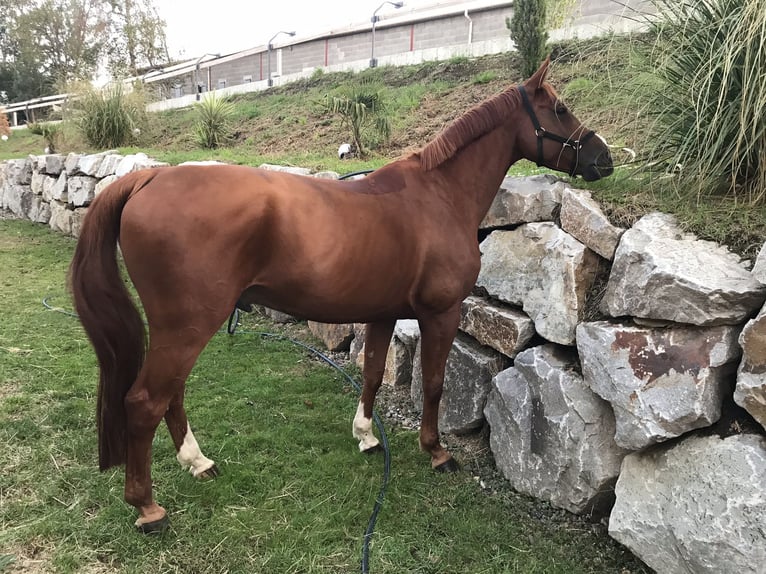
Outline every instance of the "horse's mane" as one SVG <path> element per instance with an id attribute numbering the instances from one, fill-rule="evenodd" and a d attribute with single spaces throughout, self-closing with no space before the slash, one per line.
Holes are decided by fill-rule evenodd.
<path id="1" fill-rule="evenodd" d="M 521 97 L 517 87 L 512 86 L 469 110 L 455 120 L 430 142 L 414 155 L 419 156 L 421 167 L 427 171 L 434 169 L 447 160 L 454 156 L 456 152 L 468 144 L 492 130 L 520 105 Z"/>

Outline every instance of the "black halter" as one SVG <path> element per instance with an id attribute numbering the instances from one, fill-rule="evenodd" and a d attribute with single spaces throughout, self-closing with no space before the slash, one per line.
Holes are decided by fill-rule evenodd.
<path id="1" fill-rule="evenodd" d="M 594 131 L 589 131 L 580 139 L 574 140 L 557 135 L 546 130 L 541 126 L 532 106 L 528 95 L 526 89 L 523 85 L 519 85 L 518 89 L 521 95 L 523 104 L 533 124 L 537 138 L 537 146 L 538 156 L 536 162 L 538 166 L 544 165 L 543 150 L 543 140 L 546 138 L 561 143 L 563 148 L 569 147 L 573 149 L 575 154 L 571 169 L 569 171 L 569 176 L 574 176 L 577 166 L 579 158 L 579 152 L 587 141 L 595 135 Z"/>

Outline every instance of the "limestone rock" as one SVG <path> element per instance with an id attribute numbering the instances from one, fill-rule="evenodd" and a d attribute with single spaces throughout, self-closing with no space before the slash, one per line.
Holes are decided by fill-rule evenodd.
<path id="1" fill-rule="evenodd" d="M 29 209 L 25 215 L 27 219 L 33 222 L 46 224 L 50 221 L 51 211 L 50 204 L 37 195 L 33 195 Z"/>
<path id="2" fill-rule="evenodd" d="M 296 317 L 280 311 L 263 306 L 259 308 L 263 314 L 276 323 L 284 324 L 287 323 L 293 323 L 299 321 Z"/>
<path id="3" fill-rule="evenodd" d="M 68 202 L 68 192 L 67 179 L 68 177 L 66 171 L 63 171 L 56 179 L 50 178 L 46 183 L 43 190 L 43 199 L 48 202 L 57 201 Z M 52 180 L 52 185 L 49 185 Z"/>
<path id="4" fill-rule="evenodd" d="M 516 490 L 547 500 L 553 505 L 577 514 L 592 513 L 597 516 L 607 513 L 614 499 L 613 488 L 623 458 L 627 452 L 618 447 L 613 440 L 615 422 L 611 408 L 586 386 L 576 370 L 576 356 L 571 349 L 548 344 L 523 351 L 515 359 L 514 366 L 500 373 L 494 379 L 484 412 L 490 427 L 490 444 L 497 466 Z"/>
<path id="5" fill-rule="evenodd" d="M 87 208 L 81 208 L 71 211 L 71 233 L 75 238 L 79 238 L 83 220 L 87 212 Z"/>
<path id="6" fill-rule="evenodd" d="M 42 195 L 43 191 L 44 183 L 47 178 L 47 176 L 36 171 L 32 174 L 30 187 L 32 191 L 35 195 Z"/>
<path id="7" fill-rule="evenodd" d="M 95 188 L 97 180 L 91 177 L 81 176 L 73 176 L 68 179 L 68 204 L 74 208 L 88 206 L 95 196 Z"/>
<path id="8" fill-rule="evenodd" d="M 94 197 L 97 196 L 105 190 L 112 183 L 118 180 L 119 176 L 115 175 L 111 175 L 104 178 L 98 181 L 95 186 L 94 191 Z"/>
<path id="9" fill-rule="evenodd" d="M 5 195 L 4 199 L 5 207 L 18 217 L 25 218 L 32 207 L 33 198 L 36 197 L 32 190 L 30 185 L 10 184 L 6 184 L 5 189 Z"/>
<path id="10" fill-rule="evenodd" d="M 652 444 L 679 436 L 694 429 L 712 425 L 720 418 L 722 401 L 731 386 L 730 382 L 741 352 L 737 342 L 739 327 L 717 326 L 704 328 L 684 326 L 656 329 L 602 322 L 581 323 L 577 329 L 577 346 L 582 364 L 582 371 L 586 384 L 613 407 L 616 419 L 615 442 L 624 448 L 638 450 Z"/>
<path id="11" fill-rule="evenodd" d="M 65 204 L 64 204 L 55 201 L 50 203 L 51 215 L 49 221 L 49 225 L 54 231 L 58 231 L 67 235 L 72 234 L 72 217 L 73 211 L 69 210 Z"/>
<path id="12" fill-rule="evenodd" d="M 129 173 L 145 169 L 166 166 L 170 164 L 158 162 L 149 158 L 143 153 L 138 153 L 123 157 L 115 169 L 114 175 L 119 178 Z"/>
<path id="13" fill-rule="evenodd" d="M 58 154 L 48 154 L 46 155 L 42 155 L 37 157 L 36 167 L 38 172 L 52 176 L 57 176 L 64 170 L 65 160 L 65 156 Z"/>
<path id="14" fill-rule="evenodd" d="M 78 170 L 78 166 L 82 155 L 72 152 L 70 152 L 67 156 L 64 163 L 64 169 L 67 175 L 77 175 L 81 173 Z"/>
<path id="15" fill-rule="evenodd" d="M 76 170 L 69 174 L 70 175 L 76 173 L 88 176 L 96 177 L 107 154 L 103 153 L 88 155 L 80 157 Z M 104 176 L 97 176 L 99 177 L 104 177 Z"/>
<path id="16" fill-rule="evenodd" d="M 32 162 L 25 158 L 23 159 L 14 159 L 5 161 L 5 177 L 6 185 L 15 185 L 28 186 L 31 184 L 32 172 Z"/>
<path id="17" fill-rule="evenodd" d="M 553 221 L 555 212 L 561 202 L 561 196 L 565 184 L 553 175 L 537 175 L 528 177 L 506 177 L 480 226 L 481 229 L 487 229 L 533 222 L 546 221 Z"/>
<path id="18" fill-rule="evenodd" d="M 749 412 L 752 417 L 766 428 L 766 308 L 764 308 L 755 319 L 751 320 L 744 328 L 739 338 L 739 343 L 743 351 L 743 357 L 739 367 L 734 398 L 735 402 Z"/>
<path id="19" fill-rule="evenodd" d="M 563 192 L 560 216 L 561 228 L 592 250 L 608 260 L 612 259 L 624 229 L 613 226 L 603 212 L 597 202 L 592 199 L 590 192 L 566 188 Z"/>
<path id="20" fill-rule="evenodd" d="M 632 316 L 699 325 L 741 324 L 756 312 L 766 300 L 766 286 L 757 281 L 741 264 L 738 256 L 711 242 L 703 241 L 681 231 L 673 217 L 665 214 L 654 213 L 645 216 L 631 229 L 624 233 L 616 252 L 612 269 L 603 302 L 604 309 L 611 317 Z"/>
<path id="21" fill-rule="evenodd" d="M 366 328 L 366 324 L 360 323 L 354 323 L 352 328 L 354 335 L 354 337 L 350 343 L 349 356 L 350 361 L 358 366 L 361 371 L 363 369 L 364 361 L 364 344 Z"/>
<path id="22" fill-rule="evenodd" d="M 609 520 L 609 534 L 628 548 L 659 574 L 693 573 L 698 574 L 763 574 L 766 563 L 766 491 L 763 484 L 766 473 L 766 438 L 754 435 L 735 435 L 721 440 L 718 436 L 700 437 L 687 437 L 671 446 L 663 446 L 628 455 L 624 460 L 616 489 L 616 502 Z"/>
<path id="23" fill-rule="evenodd" d="M 488 301 L 479 297 L 470 296 L 462 302 L 460 329 L 474 338 L 480 343 L 490 347 L 511 358 L 515 357 L 527 344 L 535 334 L 534 325 L 531 319 L 524 314 L 512 308 Z"/>
<path id="24" fill-rule="evenodd" d="M 761 283 L 766 284 L 766 243 L 764 243 L 759 252 L 751 272 L 756 279 Z"/>
<path id="25" fill-rule="evenodd" d="M 317 337 L 322 340 L 329 351 L 349 351 L 351 340 L 354 338 L 353 329 L 351 324 L 331 324 L 308 321 L 309 330 Z"/>
<path id="26" fill-rule="evenodd" d="M 396 324 L 386 358 L 386 365 L 382 384 L 401 387 L 411 386 L 416 352 L 420 334 L 418 320 L 399 320 Z"/>
<path id="27" fill-rule="evenodd" d="M 284 172 L 299 175 L 303 175 L 307 176 L 311 175 L 311 170 L 307 168 L 269 164 L 261 164 L 258 168 L 274 171 Z"/>
<path id="28" fill-rule="evenodd" d="M 509 366 L 510 362 L 508 358 L 488 347 L 482 346 L 466 335 L 458 334 L 448 356 L 439 416 L 439 429 L 443 432 L 460 434 L 469 432 L 481 427 L 485 420 L 483 412 L 487 396 L 490 390 L 492 378 L 498 373 Z M 421 410 L 423 405 L 421 343 L 418 348 L 413 366 L 411 397 L 416 407 Z"/>
<path id="29" fill-rule="evenodd" d="M 383 380 L 383 384 L 393 386 L 408 386 L 412 384 L 413 371 L 420 333 L 417 320 L 397 320 L 387 352 Z M 364 357 L 365 347 L 364 343 L 366 324 L 354 324 L 354 338 L 351 343 L 350 358 L 360 369 L 364 368 Z"/>
<path id="30" fill-rule="evenodd" d="M 576 326 L 583 316 L 587 294 L 596 276 L 599 265 L 599 257 L 578 241 L 558 228 L 555 224 L 543 222 L 524 225 L 512 231 L 494 231 L 481 243 L 482 265 L 476 284 L 486 289 L 490 296 L 513 305 L 521 306 L 526 314 L 533 320 L 537 332 L 549 341 L 567 345 L 574 344 Z"/>
<path id="31" fill-rule="evenodd" d="M 314 177 L 324 179 L 329 179 L 336 180 L 340 177 L 338 173 L 333 171 L 321 171 L 313 174 Z"/>
<path id="32" fill-rule="evenodd" d="M 102 156 L 102 159 L 97 171 L 96 170 L 95 176 L 97 179 L 101 179 L 110 175 L 114 175 L 119 165 L 123 159 L 123 155 L 112 153 L 107 153 Z"/>

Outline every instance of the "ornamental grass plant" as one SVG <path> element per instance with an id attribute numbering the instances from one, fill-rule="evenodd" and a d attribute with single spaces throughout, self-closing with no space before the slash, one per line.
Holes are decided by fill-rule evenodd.
<path id="1" fill-rule="evenodd" d="M 766 2 L 762 0 L 653 0 L 658 13 L 651 23 L 655 38 L 650 63 L 661 84 L 648 105 L 655 120 L 652 132 L 653 160 L 678 173 L 679 188 L 692 189 L 699 195 L 731 194 L 737 199 L 751 203 L 762 203 L 766 197 L 766 52 Z"/>

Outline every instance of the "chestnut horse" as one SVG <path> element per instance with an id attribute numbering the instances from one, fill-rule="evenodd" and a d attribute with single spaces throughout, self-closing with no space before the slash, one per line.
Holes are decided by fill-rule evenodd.
<path id="1" fill-rule="evenodd" d="M 380 447 L 371 429 L 373 403 L 382 379 L 388 347 L 396 319 L 417 318 L 422 335 L 423 409 L 419 441 L 435 470 L 452 471 L 458 466 L 439 441 L 437 422 L 446 360 L 459 325 L 461 302 L 471 291 L 481 266 L 476 232 L 510 166 L 521 158 L 592 181 L 612 173 L 608 147 L 569 112 L 546 81 L 547 60 L 531 79 L 507 89 L 465 113 L 418 152 L 388 164 L 359 181 L 333 181 L 239 166 L 178 166 L 133 172 L 112 184 L 93 201 L 84 220 L 69 274 L 75 307 L 97 354 L 100 370 L 97 416 L 100 469 L 125 464 L 125 500 L 139 510 L 137 525 L 144 533 L 163 529 L 167 522 L 166 511 L 153 500 L 150 472 L 152 439 L 164 417 L 177 450 L 177 459 L 197 477 L 211 477 L 219 473 L 214 463 L 203 455 L 188 424 L 183 404 L 185 381 L 203 348 L 235 307 L 257 304 L 316 321 L 330 323 L 367 323 L 362 392 L 352 429 L 362 452 Z M 144 324 L 120 276 L 116 253 L 118 239 L 126 267 L 148 319 L 148 346 L 145 342 Z"/>

